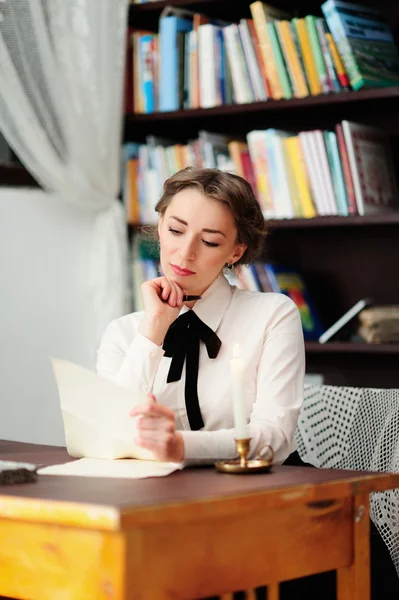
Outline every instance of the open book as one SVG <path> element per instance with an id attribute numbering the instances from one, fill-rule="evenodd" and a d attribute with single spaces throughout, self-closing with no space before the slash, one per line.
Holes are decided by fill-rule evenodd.
<path id="1" fill-rule="evenodd" d="M 137 418 L 128 416 L 134 406 L 146 400 L 144 395 L 137 397 L 133 392 L 106 379 L 80 366 L 66 360 L 52 358 L 52 364 L 58 388 L 65 433 L 66 447 L 70 456 L 83 459 L 82 461 L 42 469 L 40 473 L 88 475 L 101 476 L 142 477 L 166 474 L 181 467 L 179 463 L 159 463 L 151 452 L 135 445 Z M 101 465 L 98 460 L 111 461 L 130 458 L 139 459 L 138 461 L 129 461 L 128 466 L 122 467 L 122 460 L 118 465 Z M 127 474 L 123 475 L 122 468 Z M 131 463 L 144 463 L 148 465 Z M 97 459 L 94 463 L 92 459 Z"/>

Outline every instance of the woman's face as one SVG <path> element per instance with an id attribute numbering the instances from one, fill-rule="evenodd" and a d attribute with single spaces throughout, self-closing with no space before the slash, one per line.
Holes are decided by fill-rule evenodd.
<path id="1" fill-rule="evenodd" d="M 233 217 L 228 206 L 218 201 L 206 197 L 194 188 L 186 188 L 176 194 L 170 202 L 163 216 L 160 220 L 158 228 L 161 254 L 161 264 L 164 275 L 169 279 L 177 282 L 186 293 L 201 295 L 213 282 L 220 274 L 226 263 L 234 263 L 240 259 L 246 249 L 245 244 L 237 244 L 237 231 Z"/>

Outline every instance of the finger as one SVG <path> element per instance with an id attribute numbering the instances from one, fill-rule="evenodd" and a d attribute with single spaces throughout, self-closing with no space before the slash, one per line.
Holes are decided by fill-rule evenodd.
<path id="1" fill-rule="evenodd" d="M 138 437 L 135 441 L 135 445 L 142 448 L 152 452 L 154 456 L 157 460 L 163 460 L 164 456 L 162 450 L 159 445 L 154 440 L 150 440 L 139 438 Z"/>
<path id="2" fill-rule="evenodd" d="M 173 439 L 173 434 L 167 432 L 163 432 L 147 430 L 144 430 L 139 432 L 135 441 L 136 445 L 144 446 L 151 449 L 166 451 L 168 447 L 171 443 Z"/>
<path id="3" fill-rule="evenodd" d="M 149 395 L 148 398 L 146 402 L 141 403 L 137 405 L 130 411 L 129 415 L 131 416 L 135 416 L 151 414 L 152 406 L 155 403 Z"/>
<path id="4" fill-rule="evenodd" d="M 169 419 L 174 422 L 174 414 L 172 410 L 151 400 L 148 401 L 133 408 L 131 412 L 129 413 L 131 417 L 138 416 L 142 416 L 154 418 L 155 417 L 164 417 Z"/>
<path id="5" fill-rule="evenodd" d="M 184 291 L 178 283 L 172 280 L 171 284 L 173 285 L 174 289 L 175 296 L 174 297 L 176 302 L 176 306 L 182 306 L 183 302 L 183 299 Z"/>
<path id="6" fill-rule="evenodd" d="M 168 418 L 163 416 L 161 417 L 151 417 L 141 416 L 137 421 L 137 428 L 140 432 L 146 430 L 155 431 L 163 431 L 169 433 L 173 433 L 175 429 L 174 423 Z"/>
<path id="7" fill-rule="evenodd" d="M 171 281 L 170 283 L 171 287 L 171 292 L 168 299 L 168 304 L 172 307 L 176 307 L 177 305 L 177 300 L 178 296 L 175 282 Z"/>
<path id="8" fill-rule="evenodd" d="M 184 305 L 183 304 L 183 298 L 184 292 L 182 288 L 177 284 L 176 285 L 177 301 L 177 305 L 180 306 Z"/>
<path id="9" fill-rule="evenodd" d="M 162 278 L 161 284 L 162 290 L 161 298 L 165 301 L 168 300 L 172 291 L 172 288 L 170 283 L 166 278 Z"/>

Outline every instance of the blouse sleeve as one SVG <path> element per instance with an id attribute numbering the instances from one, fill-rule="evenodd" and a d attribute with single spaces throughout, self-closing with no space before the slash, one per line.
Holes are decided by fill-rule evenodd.
<path id="1" fill-rule="evenodd" d="M 303 332 L 299 311 L 293 301 L 285 296 L 281 296 L 273 321 L 266 331 L 257 374 L 256 398 L 252 408 L 249 425 L 249 435 L 252 439 L 251 444 L 250 457 L 255 457 L 265 445 L 270 445 L 273 449 L 275 457 L 274 462 L 280 464 L 295 450 L 294 435 L 300 410 L 303 402 L 305 363 Z M 210 462 L 214 460 L 235 458 L 236 454 L 234 439 L 235 435 L 234 428 L 216 431 L 194 432 L 186 431 L 182 432 L 185 445 L 185 457 L 188 462 Z"/>
<path id="2" fill-rule="evenodd" d="M 159 365 L 164 353 L 163 349 L 152 342 L 137 331 L 138 322 L 136 327 L 131 323 L 124 328 L 118 320 L 114 320 L 107 328 L 102 338 L 97 354 L 97 371 L 99 375 L 131 390 L 140 394 L 151 392 Z"/>

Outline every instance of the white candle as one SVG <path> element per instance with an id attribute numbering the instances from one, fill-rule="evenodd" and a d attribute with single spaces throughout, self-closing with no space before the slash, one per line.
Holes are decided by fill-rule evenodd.
<path id="1" fill-rule="evenodd" d="M 245 407 L 244 386 L 244 368 L 243 363 L 240 357 L 240 349 L 239 344 L 235 344 L 233 348 L 233 356 L 230 362 L 230 369 L 232 377 L 232 384 L 233 406 L 235 426 L 235 433 L 236 439 L 245 439 L 248 437 L 246 413 Z"/>

